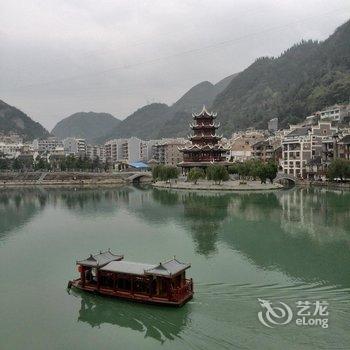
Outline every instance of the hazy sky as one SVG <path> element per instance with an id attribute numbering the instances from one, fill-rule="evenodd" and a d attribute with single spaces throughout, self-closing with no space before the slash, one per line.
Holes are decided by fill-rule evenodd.
<path id="1" fill-rule="evenodd" d="M 152 0 L 146 1 L 124 0 L 0 0 L 0 99 L 21 109 L 50 130 L 56 122 L 74 112 L 89 111 L 108 112 L 122 119 L 138 108 L 150 102 L 173 103 L 192 86 L 204 80 L 208 80 L 214 83 L 226 76 L 244 69 L 259 56 L 278 55 L 284 50 L 302 39 L 325 39 L 341 24 L 350 18 L 350 0 L 230 0 L 168 0 Z"/>

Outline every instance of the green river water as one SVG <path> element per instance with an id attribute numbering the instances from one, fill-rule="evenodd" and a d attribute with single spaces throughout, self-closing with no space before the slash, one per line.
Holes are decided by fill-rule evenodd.
<path id="1" fill-rule="evenodd" d="M 0 191 L 0 350 L 83 349 L 143 349 L 350 349 L 350 193 L 320 190 L 296 189 L 266 193 L 218 193 L 157 190 L 149 188 L 124 187 L 116 189 L 21 189 Z M 77 276 L 75 260 L 107 248 L 125 255 L 126 260 L 154 263 L 176 256 L 179 260 L 193 264 L 187 275 L 194 279 L 195 297 L 181 309 L 139 304 L 74 291 L 66 292 L 67 281 Z M 296 325 L 298 301 L 311 303 L 310 311 L 315 311 L 312 303 L 327 301 L 327 328 L 320 325 Z M 274 319 L 275 323 L 262 324 L 258 317 L 259 311 L 266 322 L 266 314 L 258 299 L 270 301 L 275 306 L 288 305 L 293 314 L 291 320 L 284 325 L 282 317 Z"/>

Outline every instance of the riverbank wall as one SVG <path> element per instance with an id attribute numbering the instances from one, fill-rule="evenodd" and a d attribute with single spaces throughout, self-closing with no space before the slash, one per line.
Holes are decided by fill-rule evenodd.
<path id="1" fill-rule="evenodd" d="M 79 172 L 25 172 L 21 173 L 11 172 L 0 173 L 0 188 L 17 187 L 34 187 L 38 186 L 45 187 L 76 187 L 81 186 L 88 187 L 111 186 L 119 186 L 124 185 L 127 181 L 128 174 L 122 173 L 101 173 Z"/>
<path id="2" fill-rule="evenodd" d="M 306 180 L 298 182 L 298 187 L 314 187 L 332 189 L 339 190 L 343 190 L 350 191 L 350 183 L 331 182 L 325 181 L 307 181 Z"/>
<path id="3" fill-rule="evenodd" d="M 202 190 L 225 191 L 255 191 L 278 190 L 284 188 L 284 186 L 278 183 L 269 183 L 263 184 L 259 181 L 249 181 L 243 182 L 238 180 L 236 181 L 227 181 L 216 184 L 211 181 L 202 180 L 197 182 L 197 185 L 192 182 L 180 181 L 173 181 L 170 183 L 162 181 L 158 181 L 152 184 L 154 187 L 159 188 L 177 189 L 190 190 Z"/>

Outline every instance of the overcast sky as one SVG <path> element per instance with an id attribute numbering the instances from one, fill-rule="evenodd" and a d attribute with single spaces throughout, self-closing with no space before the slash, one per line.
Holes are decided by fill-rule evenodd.
<path id="1" fill-rule="evenodd" d="M 243 70 L 259 56 L 275 56 L 302 39 L 325 39 L 341 24 L 350 18 L 350 0 L 344 0 L 191 0 L 152 0 L 146 1 L 124 0 L 0 0 L 0 99 L 19 108 L 50 130 L 61 119 L 75 112 L 86 111 L 108 112 L 122 119 L 143 105 L 153 102 L 173 103 L 192 86 L 206 79 L 214 83 L 228 75 Z"/>

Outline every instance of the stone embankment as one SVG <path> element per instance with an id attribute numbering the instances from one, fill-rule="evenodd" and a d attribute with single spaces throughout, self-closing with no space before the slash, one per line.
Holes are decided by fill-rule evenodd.
<path id="1" fill-rule="evenodd" d="M 219 183 L 221 184 L 216 184 L 212 181 L 201 180 L 203 181 L 197 181 L 197 185 L 192 182 L 182 181 L 173 181 L 170 183 L 162 181 L 158 181 L 152 184 L 154 187 L 161 188 L 181 189 L 190 190 L 204 190 L 227 191 L 254 191 L 277 190 L 283 188 L 282 184 L 276 183 L 269 183 L 263 184 L 259 181 L 248 181 L 244 182 L 237 180 L 232 180 Z"/>
<path id="2" fill-rule="evenodd" d="M 105 172 L 101 173 L 77 172 L 4 172 L 0 174 L 0 188 L 9 187 L 47 186 L 50 187 L 92 186 L 94 187 L 101 186 L 122 185 L 126 183 L 125 179 L 126 175 L 117 173 L 118 174 L 109 173 Z"/>
<path id="3" fill-rule="evenodd" d="M 340 182 L 320 181 L 311 181 L 303 180 L 298 183 L 298 186 L 303 187 L 318 187 L 335 190 L 342 190 L 349 191 L 350 189 L 350 182 Z"/>

